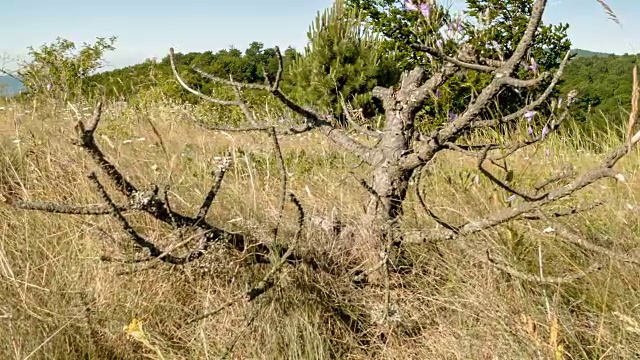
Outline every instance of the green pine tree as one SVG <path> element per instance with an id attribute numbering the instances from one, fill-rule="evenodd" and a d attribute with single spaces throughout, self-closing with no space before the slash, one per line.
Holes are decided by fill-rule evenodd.
<path id="1" fill-rule="evenodd" d="M 382 48 L 380 38 L 372 33 L 370 26 L 364 21 L 364 14 L 360 11 L 346 8 L 343 0 L 336 0 L 332 7 L 318 13 L 308 32 L 308 44 L 303 55 L 298 56 L 289 69 L 284 87 L 297 101 L 332 115 L 337 119 L 344 120 L 344 114 L 340 102 L 341 96 L 350 103 L 354 109 L 361 109 L 364 117 L 371 117 L 379 111 L 379 105 L 371 98 L 370 91 L 377 85 L 388 86 L 396 82 L 400 74 L 388 53 Z"/>

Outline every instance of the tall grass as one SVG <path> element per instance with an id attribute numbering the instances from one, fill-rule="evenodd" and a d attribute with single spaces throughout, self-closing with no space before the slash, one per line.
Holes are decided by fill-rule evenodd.
<path id="1" fill-rule="evenodd" d="M 223 246 L 212 248 L 202 260 L 178 268 L 155 263 L 146 266 L 116 261 L 136 255 L 117 223 L 108 217 L 84 217 L 20 211 L 0 203 L 0 357 L 4 359 L 53 359 L 76 358 L 105 359 L 212 359 L 225 357 L 243 359 L 629 359 L 640 358 L 640 272 L 638 267 L 586 253 L 559 241 L 543 223 L 519 222 L 457 242 L 411 247 L 395 256 L 396 271 L 390 277 L 391 322 L 381 322 L 384 289 L 374 275 L 366 287 L 353 284 L 348 269 L 363 269 L 379 260 L 378 248 L 361 228 L 354 237 L 336 238 L 306 223 L 300 245 L 304 252 L 325 259 L 320 272 L 304 266 L 286 267 L 275 288 L 251 304 L 230 301 L 262 278 L 269 266 L 245 264 L 244 256 Z M 261 135 L 202 132 L 185 117 L 183 109 L 156 96 L 132 105 L 110 103 L 98 132 L 98 141 L 113 162 L 140 187 L 169 183 L 175 209 L 195 212 L 210 183 L 211 159 L 230 152 L 234 161 L 208 219 L 225 229 L 250 233 L 256 238 L 270 238 L 269 228 L 277 221 L 279 188 L 275 154 L 262 145 L 268 140 Z M 74 135 L 72 109 L 11 102 L 0 105 L 0 194 L 23 199 L 92 205 L 102 202 L 85 175 L 95 167 L 86 155 L 67 141 Z M 340 217 L 344 223 L 359 223 L 368 194 L 351 174 L 364 175 L 357 162 L 313 132 L 280 140 L 292 191 L 297 194 L 309 216 Z M 592 242 L 638 258 L 640 223 L 636 213 L 640 207 L 639 155 L 636 151 L 617 165 L 628 180 L 622 184 L 609 182 L 579 194 L 584 207 L 602 201 L 595 209 L 564 218 L 562 223 L 579 231 Z M 510 205 L 506 194 L 479 176 L 473 160 L 455 153 L 442 153 L 429 169 L 433 175 L 420 184 L 430 207 L 456 224 Z M 578 170 L 590 167 L 605 152 L 624 142 L 625 124 L 610 122 L 604 132 L 573 125 L 541 144 L 517 154 L 511 164 L 518 184 L 532 185 L 568 166 Z M 477 253 L 498 252 L 523 272 L 551 276 L 580 269 L 595 260 L 605 263 L 601 270 L 572 284 L 538 285 L 518 280 L 478 260 Z M 128 216 L 137 229 L 165 248 L 176 242 L 177 234 L 142 214 Z M 437 225 L 421 211 L 416 197 L 409 197 L 400 229 L 407 232 Z M 281 230 L 291 236 L 295 230 L 295 214 L 288 209 Z M 195 323 L 187 322 L 196 315 L 224 307 L 223 311 Z M 74 107 L 86 117 L 90 110 L 85 103 Z M 598 0 L 614 19 L 618 20 L 607 4 Z M 500 135 L 487 132 L 485 143 Z M 225 116 L 213 114 L 212 121 Z"/>
<path id="2" fill-rule="evenodd" d="M 242 255 L 221 246 L 211 250 L 203 260 L 184 267 L 153 266 L 136 272 L 137 265 L 100 261 L 102 255 L 123 258 L 133 253 L 124 234 L 110 217 L 82 217 L 20 211 L 0 205 L 1 226 L 0 263 L 0 357 L 9 359 L 114 358 L 214 359 L 224 355 L 240 359 L 420 358 L 511 359 L 551 358 L 582 359 L 630 359 L 640 357 L 640 335 L 634 322 L 639 320 L 640 274 L 636 266 L 607 260 L 603 269 L 573 284 L 541 286 L 521 282 L 479 261 L 476 254 L 490 249 L 513 262 L 522 272 L 539 273 L 539 255 L 546 276 L 571 272 L 592 261 L 594 256 L 561 243 L 539 223 L 517 223 L 498 231 L 481 234 L 464 241 L 408 249 L 396 259 L 402 273 L 391 276 L 392 332 L 379 322 L 384 291 L 374 276 L 366 287 L 354 287 L 345 268 L 366 267 L 378 257 L 376 245 L 368 242 L 365 229 L 352 238 L 334 238 L 307 223 L 300 246 L 307 253 L 321 255 L 329 272 L 318 272 L 306 267 L 286 267 L 276 287 L 253 304 L 235 303 L 213 317 L 191 324 L 186 323 L 197 314 L 218 308 L 261 279 L 269 266 L 245 266 Z M 170 184 L 174 208 L 195 212 L 210 183 L 210 159 L 230 151 L 235 160 L 209 218 L 220 226 L 266 238 L 277 216 L 279 186 L 275 156 L 264 144 L 268 141 L 263 135 L 207 133 L 193 126 L 176 106 L 155 101 L 132 108 L 121 104 L 108 107 L 106 118 L 98 130 L 98 140 L 106 153 L 137 185 Z M 67 109 L 34 108 L 24 104 L 12 104 L 0 112 L 1 151 L 0 193 L 35 200 L 90 204 L 102 202 L 85 176 L 95 165 L 67 140 L 73 136 L 73 113 Z M 340 216 L 343 222 L 356 223 L 363 215 L 367 193 L 349 172 L 364 175 L 356 162 L 315 133 L 281 139 L 292 191 L 297 194 L 309 215 Z M 580 195 L 585 204 L 605 200 L 599 208 L 564 219 L 564 224 L 576 228 L 598 244 L 638 256 L 638 172 L 639 155 L 635 153 L 618 166 L 629 180 L 623 185 L 607 183 Z M 456 224 L 508 205 L 506 195 L 484 180 L 475 181 L 475 161 L 451 152 L 437 158 L 422 186 L 430 207 Z M 622 143 L 623 130 L 612 124 L 611 136 L 602 138 L 596 149 L 589 146 L 590 133 L 574 133 L 571 138 L 553 137 L 539 147 L 524 151 L 512 164 L 520 184 L 532 184 L 569 164 L 578 169 L 589 167 L 603 152 Z M 134 214 L 130 220 L 147 236 L 167 248 L 177 240 L 166 227 L 144 216 Z M 436 225 L 420 209 L 415 198 L 408 199 L 402 226 L 405 231 Z M 295 212 L 287 210 L 282 232 L 292 234 L 295 229 Z"/>

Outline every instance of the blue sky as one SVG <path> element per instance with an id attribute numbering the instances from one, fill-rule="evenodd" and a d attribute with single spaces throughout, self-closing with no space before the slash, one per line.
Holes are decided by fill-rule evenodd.
<path id="1" fill-rule="evenodd" d="M 0 55 L 25 58 L 28 46 L 52 42 L 58 35 L 76 42 L 93 42 L 97 36 L 117 36 L 116 51 L 108 56 L 109 64 L 117 67 L 136 63 L 151 57 L 163 57 L 171 45 L 181 52 L 215 50 L 233 45 L 242 50 L 252 41 L 261 41 L 267 46 L 279 45 L 284 48 L 290 44 L 301 49 L 305 44 L 308 27 L 317 12 L 331 5 L 332 0 L 139 0 L 2 0 L 0 11 Z M 638 53 L 632 34 L 640 34 L 640 23 L 633 20 L 640 18 L 640 0 L 608 0 L 609 4 L 623 21 L 624 29 L 608 20 L 596 0 L 550 0 L 545 17 L 546 22 L 570 22 L 570 35 L 575 47 L 598 51 L 620 53 Z M 455 8 L 460 8 L 463 0 L 447 0 L 454 3 Z"/>

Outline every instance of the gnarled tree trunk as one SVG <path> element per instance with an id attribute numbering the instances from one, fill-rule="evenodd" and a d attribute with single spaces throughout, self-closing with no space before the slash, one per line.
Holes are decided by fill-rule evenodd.
<path id="1" fill-rule="evenodd" d="M 417 68 L 410 72 L 404 74 L 397 90 L 378 88 L 374 89 L 374 95 L 382 100 L 385 110 L 386 122 L 374 155 L 371 189 L 373 193 L 367 207 L 365 222 L 367 226 L 375 225 L 375 228 L 385 228 L 401 216 L 403 203 L 406 197 L 410 179 L 418 166 L 405 166 L 406 156 L 414 151 L 415 119 L 426 98 L 426 94 L 441 85 L 455 72 L 455 67 L 445 65 L 444 70 L 433 75 L 429 80 L 425 81 L 426 74 L 422 68 Z M 421 161 L 429 161 L 430 157 Z"/>

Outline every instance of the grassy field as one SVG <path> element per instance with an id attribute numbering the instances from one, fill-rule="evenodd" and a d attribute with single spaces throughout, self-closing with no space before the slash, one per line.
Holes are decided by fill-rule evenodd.
<path id="1" fill-rule="evenodd" d="M 222 357 L 247 359 L 640 359 L 640 267 L 580 248 L 560 239 L 545 221 L 515 221 L 491 231 L 452 242 L 409 246 L 397 258 L 388 286 L 392 313 L 387 323 L 380 320 L 387 289 L 378 271 L 372 271 L 368 285 L 358 287 L 352 283 L 353 269 L 370 269 L 381 260 L 375 243 L 358 224 L 369 194 L 357 181 L 367 178 L 367 169 L 317 133 L 280 138 L 291 187 L 305 209 L 306 222 L 297 248 L 323 261 L 326 270 L 315 270 L 306 265 L 284 266 L 273 289 L 251 302 L 233 300 L 264 277 L 272 265 L 246 265 L 244 254 L 222 245 L 210 249 L 205 258 L 181 267 L 156 262 L 136 264 L 113 260 L 140 256 L 116 220 L 109 216 L 73 216 L 21 210 L 0 203 L 0 359 L 216 359 Z M 269 230 L 277 220 L 280 180 L 275 155 L 266 134 L 209 133 L 195 126 L 175 105 L 156 102 L 136 107 L 109 103 L 95 137 L 106 155 L 137 187 L 170 184 L 169 197 L 174 208 L 194 216 L 212 181 L 211 171 L 216 158 L 230 152 L 233 162 L 207 219 L 224 229 L 246 233 L 257 241 L 271 238 Z M 103 202 L 86 175 L 97 167 L 85 153 L 69 141 L 74 138 L 74 113 L 68 109 L 43 105 L 4 103 L 0 108 L 0 193 L 13 198 L 69 204 L 99 204 Z M 616 165 L 626 182 L 604 181 L 581 192 L 578 197 L 557 205 L 555 211 L 602 202 L 599 207 L 558 220 L 595 244 L 640 258 L 640 201 L 639 153 L 633 153 Z M 456 152 L 445 152 L 432 164 L 419 187 L 431 209 L 455 224 L 511 205 L 503 191 L 478 174 L 474 160 Z M 511 162 L 518 185 L 532 185 L 570 165 L 579 171 L 593 166 L 606 151 L 620 145 L 624 133 L 613 126 L 610 133 L 591 141 L 587 135 L 553 136 L 547 142 L 517 154 Z M 579 272 L 598 262 L 603 268 L 570 284 L 546 285 L 523 281 L 496 269 L 485 260 L 487 251 L 509 260 L 520 272 L 553 276 Z M 180 236 L 146 215 L 131 213 L 126 216 L 143 235 L 165 248 L 180 241 Z M 437 227 L 411 194 L 400 227 L 407 233 Z M 349 236 L 333 237 L 311 223 L 314 217 L 336 218 L 356 228 Z M 286 241 L 296 230 L 296 209 L 287 204 L 281 232 Z M 188 320 L 226 305 L 219 313 L 194 323 Z M 79 112 L 90 118 L 91 108 L 77 105 Z"/>

